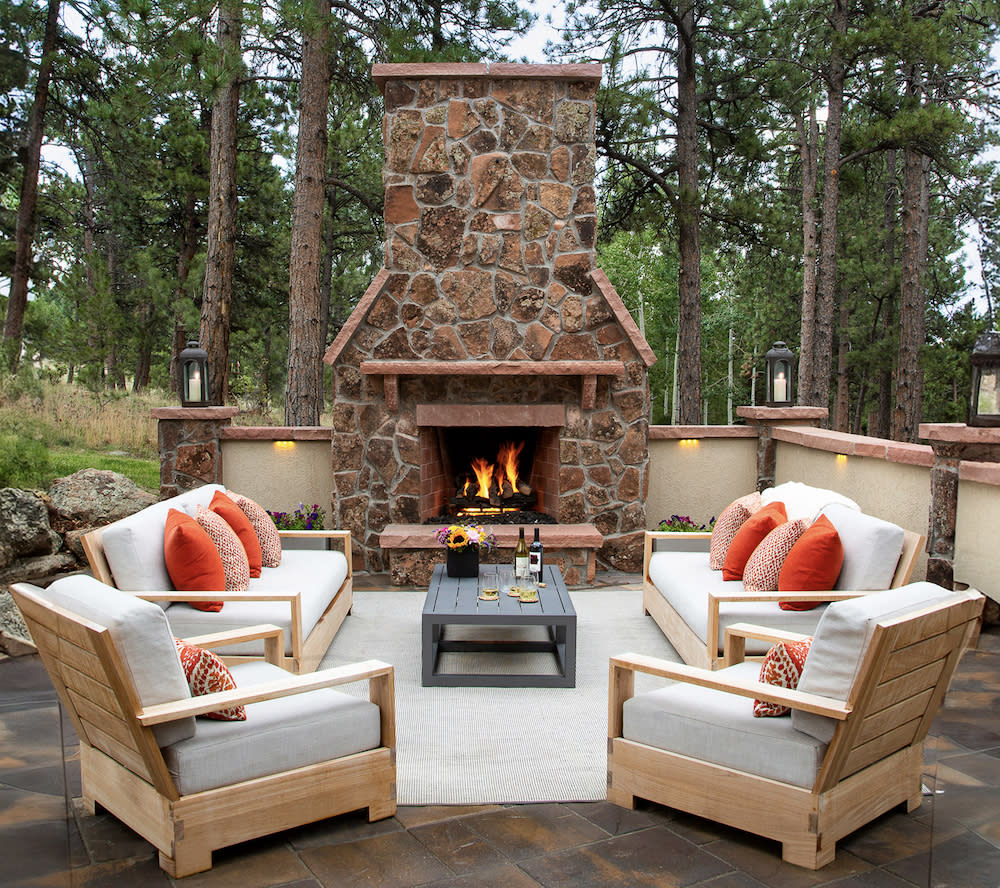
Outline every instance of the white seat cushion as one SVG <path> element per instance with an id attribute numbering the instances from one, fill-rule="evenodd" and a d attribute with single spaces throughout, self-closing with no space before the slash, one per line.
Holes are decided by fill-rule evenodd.
<path id="1" fill-rule="evenodd" d="M 895 618 L 953 598 L 958 594 L 930 582 L 920 582 L 834 603 L 828 606 L 817 628 L 798 686 L 798 690 L 843 701 L 847 700 L 876 624 L 880 621 Z M 827 743 L 832 739 L 837 722 L 824 716 L 793 710 L 792 723 L 798 729 Z"/>
<path id="2" fill-rule="evenodd" d="M 167 570 L 163 552 L 163 540 L 167 514 L 171 507 L 195 517 L 198 504 L 208 508 L 215 491 L 225 491 L 221 485 L 209 484 L 152 505 L 136 513 L 106 526 L 101 537 L 105 556 L 118 589 L 133 591 L 163 591 L 174 589 Z"/>
<path id="3" fill-rule="evenodd" d="M 303 639 L 308 636 L 346 578 L 348 567 L 346 558 L 342 552 L 334 550 L 283 549 L 281 565 L 275 568 L 262 568 L 261 577 L 250 579 L 249 590 L 279 592 L 300 591 L 302 596 Z M 266 623 L 278 624 L 285 632 L 285 655 L 291 655 L 291 607 L 289 601 L 262 601 L 258 602 L 226 601 L 220 612 L 200 611 L 184 603 L 173 603 L 165 610 L 174 635 L 185 637 Z M 263 655 L 263 641 L 215 649 L 219 653 L 230 655 Z"/>
<path id="4" fill-rule="evenodd" d="M 721 572 L 711 570 L 706 552 L 653 552 L 649 564 L 649 576 L 656 588 L 684 621 L 700 638 L 707 641 L 708 605 L 708 590 L 721 594 L 728 590 L 743 591 L 742 580 L 724 581 Z M 728 602 L 720 602 L 718 650 L 723 650 L 725 628 L 735 623 L 745 622 L 807 634 L 813 634 L 826 605 L 807 611 L 785 611 L 780 608 L 778 602 Z M 747 639 L 746 654 L 753 656 L 766 654 L 770 644 L 752 639 Z"/>
<path id="5" fill-rule="evenodd" d="M 46 589 L 36 592 L 54 604 L 108 629 L 125 667 L 130 674 L 141 704 L 147 706 L 190 698 L 190 692 L 164 611 L 156 605 L 116 589 L 88 576 L 74 575 L 55 581 Z M 195 731 L 194 718 L 154 727 L 154 732 L 160 746 L 192 736 Z"/>
<path id="6" fill-rule="evenodd" d="M 165 761 L 180 793 L 186 795 L 321 762 L 378 747 L 381 742 L 380 712 L 378 706 L 363 698 L 353 696 L 331 688 L 247 705 L 245 722 L 198 719 L 195 735 L 163 749 Z M 243 689 L 289 676 L 288 672 L 264 662 L 254 661 L 230 667 L 238 688 Z"/>
<path id="7" fill-rule="evenodd" d="M 627 739 L 726 767 L 807 788 L 812 788 L 828 744 L 794 729 L 790 718 L 780 717 L 757 718 L 753 716 L 753 699 L 679 682 L 663 688 L 637 695 L 624 703 L 622 735 Z M 733 675 L 746 679 L 757 679 L 761 667 L 756 663 L 743 663 L 717 672 L 719 676 Z"/>
<path id="8" fill-rule="evenodd" d="M 883 590 L 890 587 L 903 546 L 904 530 L 896 524 L 835 504 L 824 507 L 823 512 L 837 530 L 844 548 L 844 561 L 834 588 L 839 590 L 854 591 Z"/>

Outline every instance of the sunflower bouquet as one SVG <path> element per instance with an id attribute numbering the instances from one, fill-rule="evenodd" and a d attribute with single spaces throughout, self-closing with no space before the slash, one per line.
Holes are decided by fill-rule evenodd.
<path id="1" fill-rule="evenodd" d="M 456 524 L 440 528 L 434 533 L 439 544 L 452 551 L 463 552 L 470 548 L 474 548 L 482 552 L 487 552 L 496 547 L 497 542 L 495 534 L 486 531 L 482 526 Z"/>

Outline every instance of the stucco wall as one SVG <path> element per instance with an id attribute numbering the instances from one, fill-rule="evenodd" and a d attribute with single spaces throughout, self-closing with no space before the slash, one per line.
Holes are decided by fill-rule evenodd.
<path id="1" fill-rule="evenodd" d="M 650 481 L 646 507 L 647 529 L 654 529 L 659 522 L 672 514 L 687 515 L 701 525 L 716 516 L 733 500 L 756 489 L 756 438 L 731 438 L 657 439 L 652 435 L 649 443 L 650 459 Z"/>
<path id="2" fill-rule="evenodd" d="M 1000 577 L 997 570 L 997 540 L 995 528 L 1000 527 L 1000 488 L 994 485 L 961 480 L 959 484 L 954 580 L 979 589 L 996 601 L 1000 601 Z"/>
<path id="3" fill-rule="evenodd" d="M 301 503 L 308 505 L 319 504 L 326 513 L 326 527 L 333 527 L 331 520 L 331 495 L 333 484 L 330 439 L 312 441 L 226 440 L 222 442 L 223 482 L 226 487 L 249 497 L 270 511 L 291 511 Z"/>

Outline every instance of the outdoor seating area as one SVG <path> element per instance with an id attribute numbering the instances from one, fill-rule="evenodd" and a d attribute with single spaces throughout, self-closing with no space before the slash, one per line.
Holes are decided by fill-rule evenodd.
<path id="1" fill-rule="evenodd" d="M 925 886 L 934 884 L 993 885 L 1000 858 L 995 824 L 1000 816 L 999 734 L 994 713 L 1000 694 L 1000 632 L 986 630 L 960 661 L 949 693 L 928 731 L 921 774 L 924 802 L 912 815 L 898 806 L 838 842 L 835 860 L 813 874 L 781 860 L 779 843 L 640 798 L 631 811 L 609 801 L 477 806 L 402 806 L 390 817 L 371 823 L 363 810 L 255 839 L 215 852 L 212 870 L 177 882 L 186 886 L 243 884 L 263 888 L 284 886 L 407 885 L 443 886 L 501 884 L 553 886 L 567 885 L 647 885 L 652 873 L 660 884 L 701 885 Z M 38 656 L 0 660 L 0 718 L 4 753 L 0 776 L 5 815 L 0 824 L 6 883 L 18 887 L 30 885 L 170 885 L 173 881 L 159 867 L 157 849 L 108 813 L 89 814 L 81 803 L 81 769 L 74 726 L 58 708 L 56 694 Z M 356 576 L 356 590 L 392 588 L 387 576 Z M 640 576 L 617 574 L 605 592 L 640 587 Z"/>

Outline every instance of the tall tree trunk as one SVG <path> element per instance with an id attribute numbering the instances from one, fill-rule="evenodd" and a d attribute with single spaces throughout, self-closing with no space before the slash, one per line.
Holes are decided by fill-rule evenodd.
<path id="1" fill-rule="evenodd" d="M 322 376 L 321 301 L 320 284 L 328 134 L 327 130 L 330 77 L 328 40 L 330 0 L 314 0 L 313 11 L 316 20 L 308 19 L 303 34 L 300 104 L 291 240 L 289 307 L 290 322 L 285 421 L 290 426 L 318 425 L 322 406 Z"/>
<path id="2" fill-rule="evenodd" d="M 903 231 L 901 264 L 899 338 L 896 366 L 895 391 L 891 436 L 895 440 L 916 443 L 922 408 L 922 372 L 919 354 L 925 339 L 925 301 L 922 281 L 927 255 L 929 212 L 929 182 L 930 158 L 908 144 L 904 151 L 904 182 L 902 200 Z"/>
<path id="3" fill-rule="evenodd" d="M 239 81 L 241 66 L 242 0 L 223 0 L 218 7 L 217 41 L 221 49 L 225 80 L 217 95 L 212 108 L 210 154 L 210 179 L 207 232 L 207 250 L 200 330 L 200 343 L 207 353 L 209 393 L 210 404 L 224 405 L 228 388 L 230 324 L 235 247 L 237 203 L 236 169 L 239 98 Z"/>
<path id="4" fill-rule="evenodd" d="M 44 135 L 44 122 L 56 45 L 60 0 L 49 0 L 43 46 L 43 54 L 36 81 L 34 99 L 29 119 L 24 147 L 22 179 L 16 220 L 15 251 L 3 337 L 3 346 L 8 367 L 13 371 L 19 363 L 32 262 L 32 252 L 37 216 L 38 183 L 42 143 Z"/>
<path id="5" fill-rule="evenodd" d="M 695 16 L 693 0 L 683 0 L 679 10 L 677 74 L 678 78 L 677 150 L 678 170 L 678 231 L 679 265 L 678 296 L 679 304 L 680 424 L 700 424 L 702 415 L 701 386 L 700 201 L 698 171 L 698 142 L 695 49 Z"/>
<path id="6" fill-rule="evenodd" d="M 837 382 L 833 416 L 832 427 L 835 431 L 848 432 L 850 428 L 850 391 L 848 365 L 849 343 L 849 322 L 850 316 L 846 293 L 841 287 L 840 298 L 838 332 Z"/>
<path id="7" fill-rule="evenodd" d="M 816 208 L 818 141 L 818 128 L 815 107 L 811 105 L 807 120 L 804 115 L 796 118 L 801 166 L 802 194 L 803 268 L 803 288 L 802 293 L 798 401 L 802 404 L 803 380 L 811 377 L 813 360 L 816 304 L 816 270 L 817 221 Z"/>
<path id="8" fill-rule="evenodd" d="M 841 41 L 847 30 L 846 0 L 834 0 L 832 25 L 835 33 L 827 74 L 828 112 L 824 150 L 824 173 L 816 304 L 812 336 L 812 346 L 807 365 L 809 371 L 807 375 L 800 374 L 799 404 L 828 408 L 830 388 L 837 265 L 837 221 L 839 205 L 839 167 L 845 72 Z"/>
<path id="9" fill-rule="evenodd" d="M 885 153 L 886 172 L 883 221 L 884 229 L 884 245 L 883 249 L 885 270 L 884 296 L 880 308 L 881 340 L 890 341 L 893 335 L 896 312 L 895 294 L 897 287 L 894 276 L 896 264 L 896 229 L 898 218 L 898 201 L 899 191 L 896 175 L 896 149 L 890 149 Z M 893 387 L 892 364 L 887 361 L 878 370 L 878 398 L 875 423 L 870 426 L 869 434 L 878 437 L 889 437 L 891 430 Z"/>

